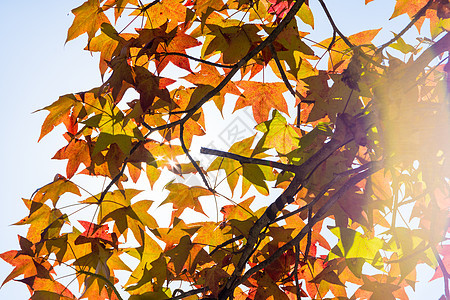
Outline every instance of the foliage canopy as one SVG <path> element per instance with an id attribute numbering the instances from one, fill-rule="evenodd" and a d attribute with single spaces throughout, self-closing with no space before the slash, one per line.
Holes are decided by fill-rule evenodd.
<path id="1" fill-rule="evenodd" d="M 325 299 L 408 299 L 405 289 L 416 285 L 418 264 L 426 264 L 436 270 L 433 279 L 444 277 L 443 299 L 449 299 L 450 244 L 446 242 L 449 225 L 449 90 L 450 4 L 448 0 L 397 0 L 392 18 L 406 13 L 412 22 L 379 47 L 371 43 L 380 29 L 368 30 L 347 37 L 338 29 L 323 0 L 318 0 L 333 29 L 332 37 L 316 43 L 298 28 L 315 28 L 314 17 L 307 0 L 153 0 L 88 0 L 72 11 L 75 17 L 66 41 L 88 34 L 87 51 L 99 53 L 99 68 L 104 84 L 88 91 L 64 95 L 43 110 L 48 111 L 39 140 L 63 123 L 67 145 L 57 151 L 53 158 L 67 161 L 66 176 L 58 175 L 24 202 L 30 213 L 15 225 L 29 225 L 26 237 L 19 236 L 20 249 L 0 254 L 14 269 L 2 284 L 15 279 L 27 284 L 33 299 L 187 299 Z M 222 113 L 231 105 L 237 114 L 246 108 L 256 124 L 251 133 L 233 142 L 226 151 L 204 147 L 195 155 L 201 137 L 218 129 L 207 120 L 211 114 L 212 104 Z M 401 36 L 414 25 L 420 29 L 427 19 L 432 38 L 418 38 L 416 45 L 407 44 Z M 105 185 L 92 194 L 75 181 L 82 178 L 105 178 Z M 160 200 L 141 197 L 143 182 L 147 191 L 164 184 Z M 73 276 L 72 282 L 56 276 L 57 271 Z M 387 52 L 398 51 L 406 57 L 403 61 Z M 212 204 L 222 217 L 208 215 Z M 188 179 L 200 178 L 197 185 Z M 329 64 L 320 68 L 325 58 Z M 91 207 L 92 215 L 83 213 Z"/>

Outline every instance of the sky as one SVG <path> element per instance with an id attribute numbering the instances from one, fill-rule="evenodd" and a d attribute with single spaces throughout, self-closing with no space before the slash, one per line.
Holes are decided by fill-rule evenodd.
<path id="1" fill-rule="evenodd" d="M 61 95 L 83 91 L 102 84 L 98 69 L 98 58 L 83 50 L 86 42 L 85 36 L 65 44 L 67 31 L 73 20 L 70 10 L 82 4 L 83 1 L 67 0 L 43 0 L 39 1 L 25 0 L 20 2 L 10 1 L 3 1 L 0 11 L 0 36 L 3 40 L 0 50 L 2 61 L 0 65 L 0 99 L 3 109 L 0 119 L 0 136 L 2 140 L 0 150 L 0 202 L 0 253 L 18 248 L 17 234 L 26 235 L 26 228 L 17 226 L 9 226 L 26 216 L 27 212 L 20 198 L 29 198 L 36 189 L 50 182 L 57 173 L 65 174 L 65 161 L 51 160 L 55 152 L 66 144 L 62 136 L 63 131 L 61 126 L 37 143 L 41 126 L 47 114 L 46 112 L 33 112 L 54 102 Z M 392 0 L 375 0 L 365 7 L 364 0 L 328 0 L 326 2 L 340 30 L 347 36 L 362 30 L 380 28 L 391 15 L 394 7 Z M 0 299 L 29 299 L 29 293 L 24 284 L 10 281 L 0 289 Z M 412 299 L 438 299 L 442 290 L 442 282 L 435 281 L 419 285 Z M 323 29 L 308 37 L 320 41 L 331 36 L 331 28 L 325 19 L 316 14 L 316 28 Z M 0 259 L 0 283 L 12 271 L 12 267 Z M 390 28 L 385 28 L 374 41 L 378 45 L 391 38 Z M 408 19 L 404 16 L 391 21 L 392 28 L 408 23 Z M 413 29 L 405 36 L 412 38 L 418 33 Z M 314 13 L 315 0 L 310 0 Z M 425 272 L 424 278 L 430 278 L 430 273 Z"/>

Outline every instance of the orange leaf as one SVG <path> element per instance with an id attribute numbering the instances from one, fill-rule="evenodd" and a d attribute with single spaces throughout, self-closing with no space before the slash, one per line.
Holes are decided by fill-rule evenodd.
<path id="1" fill-rule="evenodd" d="M 88 0 L 80 6 L 72 10 L 72 12 L 75 16 L 72 26 L 69 28 L 66 43 L 71 40 L 87 32 L 89 41 L 94 37 L 96 32 L 100 29 L 102 23 L 110 23 L 108 19 L 100 7 L 100 0 Z"/>
<path id="2" fill-rule="evenodd" d="M 91 163 L 91 159 L 90 155 L 89 146 L 84 140 L 74 139 L 69 142 L 68 145 L 61 149 L 54 155 L 53 159 L 68 159 L 68 161 L 66 169 L 67 177 L 70 178 L 73 176 L 78 169 L 80 164 L 83 163 L 87 167 L 89 167 Z"/>
<path id="3" fill-rule="evenodd" d="M 277 82 L 271 83 L 267 83 L 248 81 L 240 81 L 237 85 L 244 90 L 244 95 L 241 96 L 236 103 L 235 110 L 248 106 L 252 106 L 253 114 L 255 120 L 258 124 L 268 120 L 270 110 L 273 108 L 285 113 L 289 115 L 286 101 L 282 95 L 287 89 L 284 83 Z"/>
<path id="4" fill-rule="evenodd" d="M 212 195 L 212 192 L 202 187 L 197 186 L 191 187 L 185 185 L 180 183 L 171 183 L 166 186 L 166 189 L 170 192 L 166 199 L 159 205 L 162 205 L 168 203 L 173 203 L 172 222 L 175 217 L 179 217 L 183 212 L 186 208 L 190 208 L 202 214 L 206 215 L 203 210 L 198 198 L 204 196 Z"/>

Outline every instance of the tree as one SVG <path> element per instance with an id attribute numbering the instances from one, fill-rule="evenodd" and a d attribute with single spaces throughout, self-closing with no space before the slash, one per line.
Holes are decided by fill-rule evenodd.
<path id="1" fill-rule="evenodd" d="M 347 37 L 338 29 L 324 1 L 318 0 L 332 27 L 333 36 L 319 43 L 307 39 L 307 33 L 299 30 L 299 23 L 314 27 L 314 18 L 306 0 L 214 1 L 155 0 L 147 3 L 134 0 L 89 0 L 73 10 L 74 17 L 66 42 L 88 33 L 87 51 L 98 52 L 103 84 L 88 91 L 64 95 L 43 110 L 48 111 L 39 140 L 63 123 L 67 145 L 57 151 L 53 158 L 67 161 L 66 176 L 59 175 L 23 201 L 30 213 L 15 225 L 29 225 L 26 237 L 19 236 L 20 250 L 5 251 L 0 257 L 15 267 L 2 284 L 16 278 L 28 286 L 33 299 L 76 299 L 73 280 L 80 286 L 80 298 L 100 299 L 154 299 L 290 299 L 334 297 L 338 299 L 407 299 L 406 288 L 415 286 L 417 265 L 426 264 L 436 270 L 433 279 L 444 277 L 443 299 L 450 299 L 448 226 L 449 194 L 449 87 L 450 3 L 446 0 L 397 1 L 392 19 L 406 12 L 412 21 L 381 46 L 371 44 L 379 30 L 368 30 Z M 200 162 L 192 156 L 200 138 L 215 128 L 205 120 L 212 112 L 204 106 L 213 103 L 221 113 L 235 101 L 235 112 L 249 106 L 256 125 L 249 135 L 235 141 L 226 152 L 202 145 Z M 401 36 L 413 26 L 420 27 L 428 19 L 432 38 L 419 38 L 416 45 L 407 44 Z M 165 183 L 165 193 L 159 200 L 140 199 L 143 173 L 147 180 L 146 191 Z M 106 179 L 98 194 L 90 192 L 74 180 L 85 177 Z M 209 218 L 204 210 L 213 203 L 222 216 Z M 404 61 L 390 54 L 387 49 L 396 49 L 405 55 Z M 56 271 L 72 276 L 72 282 L 56 276 Z M 198 185 L 189 184 L 191 176 L 202 179 Z M 163 218 L 170 219 L 166 228 L 157 223 Z M 350 294 L 347 283 L 356 285 L 356 292 Z M 160 206 L 173 208 L 165 217 Z M 329 66 L 319 67 L 326 54 Z M 214 158 L 205 164 L 204 157 Z M 126 103 L 134 94 L 138 98 Z"/>

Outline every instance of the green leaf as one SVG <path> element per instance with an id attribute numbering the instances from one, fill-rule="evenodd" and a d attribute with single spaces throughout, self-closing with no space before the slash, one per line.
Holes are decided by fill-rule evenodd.
<path id="1" fill-rule="evenodd" d="M 272 120 L 259 124 L 254 128 L 264 133 L 264 135 L 258 144 L 263 148 L 272 149 L 270 148 L 275 148 L 276 151 L 281 154 L 286 154 L 292 151 L 298 147 L 300 137 L 296 130 L 291 125 L 287 124 L 286 119 L 275 109 L 272 114 Z"/>

